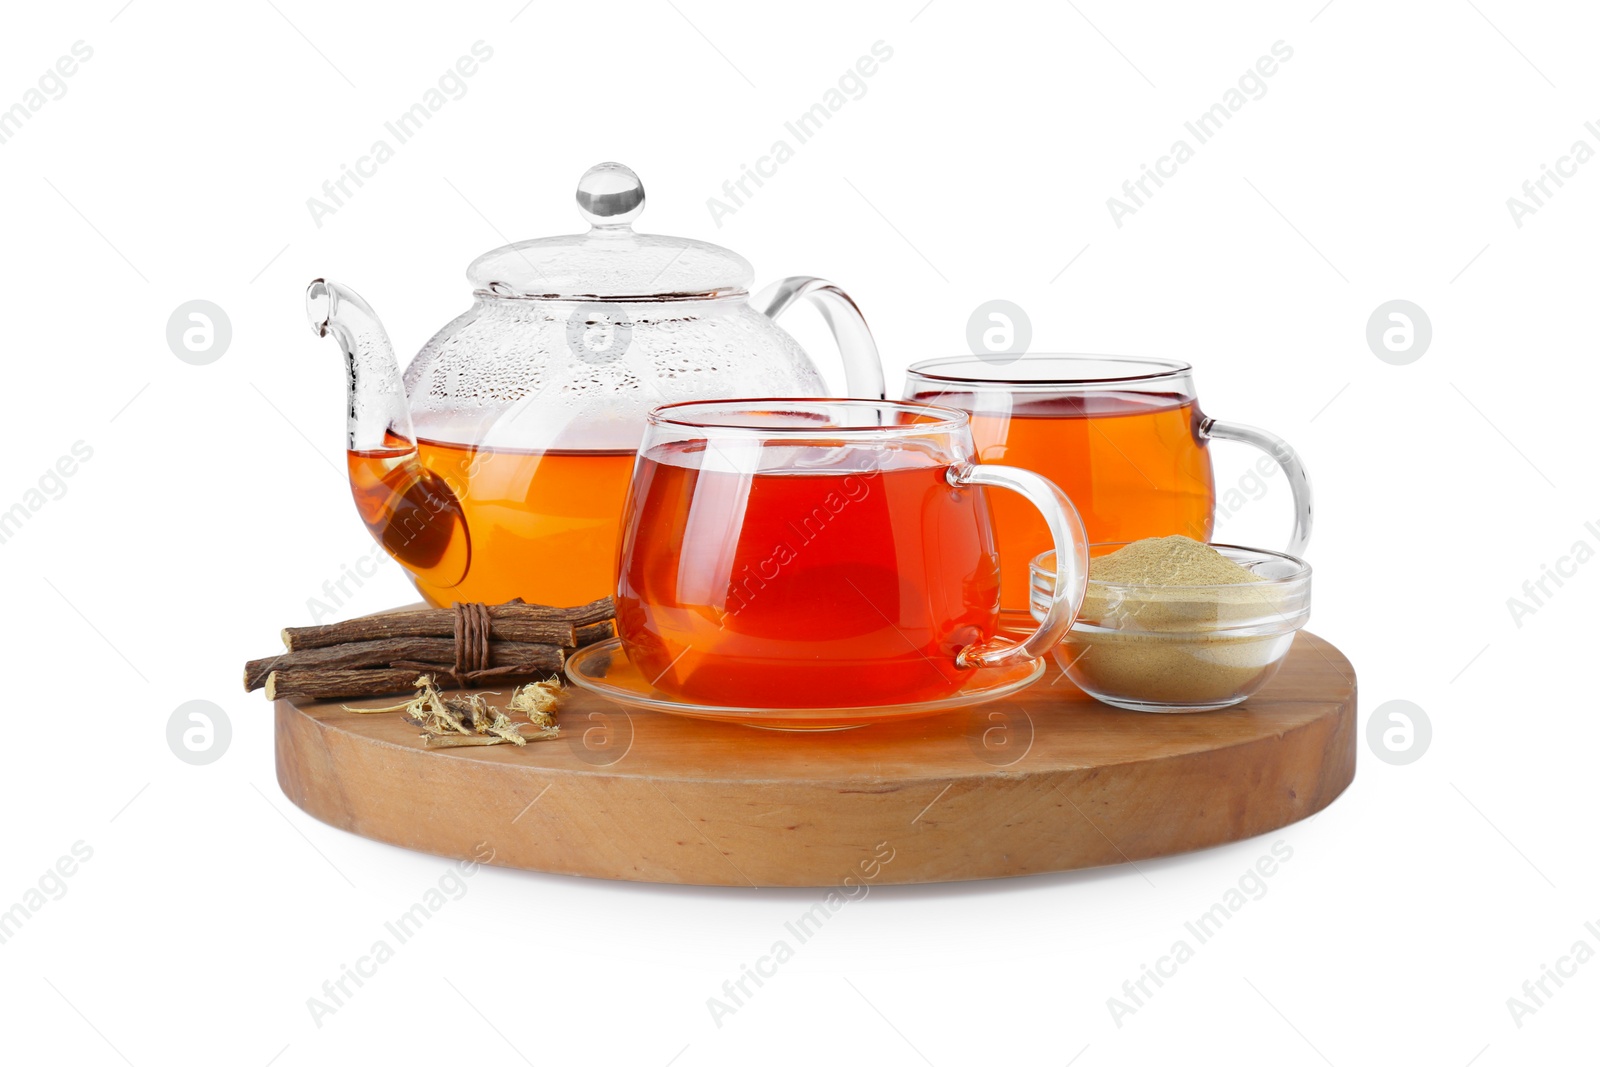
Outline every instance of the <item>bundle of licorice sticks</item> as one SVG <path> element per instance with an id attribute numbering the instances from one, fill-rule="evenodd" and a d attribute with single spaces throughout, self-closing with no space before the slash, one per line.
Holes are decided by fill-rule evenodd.
<path id="1" fill-rule="evenodd" d="M 419 675 L 430 675 L 444 687 L 469 688 L 525 682 L 560 672 L 569 651 L 614 635 L 614 602 L 608 597 L 583 606 L 561 608 L 512 601 L 503 604 L 459 603 L 450 608 L 407 608 L 324 625 L 285 628 L 281 633 L 286 652 L 247 662 L 243 681 L 247 691 L 265 687 L 268 699 L 341 699 L 411 691 Z"/>

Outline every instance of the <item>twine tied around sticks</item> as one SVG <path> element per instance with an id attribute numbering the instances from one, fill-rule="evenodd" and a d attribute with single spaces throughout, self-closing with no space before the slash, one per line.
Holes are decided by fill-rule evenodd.
<path id="1" fill-rule="evenodd" d="M 514 666 L 490 667 L 491 617 L 488 605 L 480 602 L 457 603 L 453 604 L 454 618 L 454 662 L 450 665 L 412 661 L 398 661 L 391 663 L 392 667 L 415 669 L 446 679 L 456 688 L 475 688 L 482 681 L 525 672 L 524 668 Z M 510 603 L 521 603 L 520 598 Z"/>

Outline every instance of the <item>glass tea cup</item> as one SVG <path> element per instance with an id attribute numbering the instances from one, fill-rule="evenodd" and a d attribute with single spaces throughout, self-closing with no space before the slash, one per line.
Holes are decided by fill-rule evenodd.
<path id="1" fill-rule="evenodd" d="M 1212 419 L 1200 410 L 1189 363 L 1167 360 L 1093 355 L 1027 354 L 1008 361 L 974 356 L 936 358 L 911 365 L 904 390 L 906 399 L 969 411 L 980 462 L 1003 462 L 1043 474 L 1064 490 L 1078 509 L 1092 543 L 1124 542 L 1179 533 L 1207 543 L 1213 534 L 1216 500 L 1209 442 L 1216 439 L 1242 442 L 1264 451 L 1284 471 L 1294 499 L 1294 526 L 1287 552 L 1302 556 L 1312 529 L 1309 479 L 1293 448 L 1275 435 L 1252 427 Z M 1028 562 L 1051 546 L 1048 535 L 1031 510 L 999 497 L 994 502 L 994 522 L 1003 566 L 1002 603 L 1007 615 L 1028 615 Z"/>
<path id="2" fill-rule="evenodd" d="M 1088 542 L 1075 509 L 1059 488 L 1035 472 L 978 463 L 965 411 L 896 401 L 757 399 L 677 403 L 651 412 L 623 514 L 616 597 L 617 629 L 630 661 L 655 688 L 681 701 L 750 708 L 901 706 L 948 697 L 978 668 L 1008 667 L 1044 656 L 1060 641 L 1084 598 Z M 986 494 L 990 487 L 1018 494 L 1037 510 L 1058 559 L 1052 592 L 1043 596 L 1039 626 L 1021 641 L 996 637 L 1001 573 Z"/>

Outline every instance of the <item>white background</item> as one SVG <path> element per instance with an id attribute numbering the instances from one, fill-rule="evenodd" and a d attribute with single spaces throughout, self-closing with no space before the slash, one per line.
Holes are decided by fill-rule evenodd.
<path id="1" fill-rule="evenodd" d="M 297 1064 L 463 1057 L 473 1062 L 744 1063 L 1529 1063 L 1591 1060 L 1600 963 L 1587 964 L 1519 1027 L 1505 1003 L 1600 921 L 1593 836 L 1595 592 L 1600 563 L 1587 563 L 1518 627 L 1505 602 L 1581 539 L 1600 547 L 1593 455 L 1595 231 L 1600 162 L 1587 165 L 1518 228 L 1505 202 L 1600 120 L 1595 14 L 1584 5 L 1350 0 L 1228 4 L 720 3 L 365 5 L 100 1 L 8 8 L 0 41 L 0 108 L 16 102 L 79 39 L 94 55 L 0 150 L 8 412 L 0 511 L 18 502 L 81 439 L 94 453 L 0 550 L 8 608 L 0 910 L 18 902 L 78 840 L 94 854 L 0 951 L 0 1040 L 13 1062 Z M 407 353 L 468 304 L 464 264 L 505 240 L 573 230 L 576 177 L 604 158 L 634 166 L 650 190 L 641 229 L 718 240 L 751 258 L 759 279 L 816 272 L 844 284 L 867 310 L 897 389 L 906 362 L 964 350 L 968 314 L 991 297 L 1028 309 L 1036 347 L 1189 358 L 1209 414 L 1270 427 L 1296 444 L 1317 489 L 1315 630 L 1345 649 L 1361 676 L 1362 753 L 1354 786 L 1316 820 L 1201 854 L 1007 883 L 880 889 L 841 912 L 743 1009 L 716 1027 L 705 1003 L 820 893 L 659 888 L 488 870 L 320 1028 L 305 1003 L 445 873 L 449 864 L 329 829 L 293 808 L 274 783 L 270 706 L 238 688 L 240 662 L 273 649 L 279 626 L 310 621 L 308 599 L 370 549 L 340 475 L 343 422 L 339 357 L 306 328 L 300 294 L 324 273 L 360 289 Z M 432 121 L 319 229 L 305 203 L 481 38 L 495 54 Z M 1105 203 L 1281 39 L 1294 58 L 1138 213 L 1114 226 Z M 1294 855 L 1213 942 L 1119 1027 L 1106 1004 L 1280 840 Z M 705 205 L 881 39 L 894 57 L 720 229 Z M 165 343 L 167 316 L 190 299 L 214 300 L 232 320 L 232 346 L 210 366 L 181 363 Z M 1372 710 L 1394 698 L 1418 703 L 1434 724 L 1431 748 L 1405 767 L 1376 760 L 1364 736 Z M 1371 311 L 1397 297 L 1426 309 L 1435 337 L 1416 363 L 1382 363 L 1364 340 Z M 190 767 L 167 749 L 167 718 L 193 698 L 225 708 L 233 741 L 216 763 Z M 1287 536 L 1288 499 L 1279 476 L 1217 538 L 1276 546 Z M 352 616 L 414 599 L 392 564 L 339 609 Z M 797 312 L 791 326 L 825 367 L 834 362 L 820 329 Z M 1218 487 L 1236 485 L 1251 455 L 1219 445 Z"/>

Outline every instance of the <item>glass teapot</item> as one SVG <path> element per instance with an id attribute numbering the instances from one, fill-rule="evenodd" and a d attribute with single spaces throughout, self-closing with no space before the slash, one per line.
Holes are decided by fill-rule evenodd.
<path id="1" fill-rule="evenodd" d="M 883 400 L 884 380 L 874 341 L 858 308 L 845 292 L 818 277 L 788 277 L 750 298 L 751 264 L 732 251 L 701 241 L 635 232 L 630 224 L 644 209 L 644 190 L 636 174 L 618 163 L 602 163 L 584 173 L 575 196 L 589 232 L 517 242 L 481 255 L 467 268 L 475 302 L 425 344 L 401 377 L 388 337 L 369 305 L 345 285 L 318 278 L 306 290 L 307 314 L 318 336 L 334 335 L 346 357 L 348 392 L 348 472 L 357 508 L 373 536 L 409 571 L 417 588 L 432 605 L 514 598 L 565 607 L 611 594 L 621 511 L 648 411 L 662 404 L 688 400 L 824 396 L 827 388 L 801 346 L 773 320 L 798 301 L 813 303 L 830 327 L 842 354 L 850 395 Z"/>

